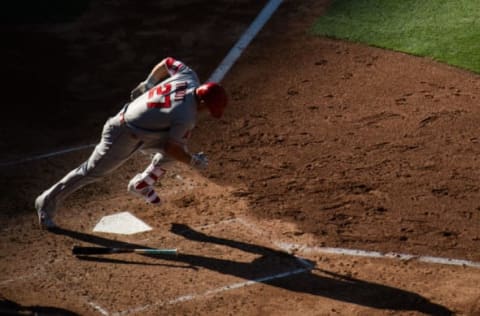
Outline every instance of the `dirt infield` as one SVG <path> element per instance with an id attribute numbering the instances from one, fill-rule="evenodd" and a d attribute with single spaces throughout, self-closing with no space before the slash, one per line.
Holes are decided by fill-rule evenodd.
<path id="1" fill-rule="evenodd" d="M 0 314 L 45 315 L 480 315 L 480 187 L 478 183 L 480 76 L 425 59 L 342 41 L 311 36 L 307 30 L 327 6 L 328 1 L 287 1 L 282 5 L 223 80 L 231 98 L 227 114 L 219 121 L 202 116 L 191 141 L 191 151 L 205 150 L 211 161 L 209 170 L 201 174 L 181 165 L 175 166 L 157 189 L 164 202 L 161 207 L 150 206 L 125 192 L 129 179 L 150 162 L 147 156 L 138 155 L 103 182 L 84 188 L 70 197 L 56 215 L 60 228 L 52 232 L 40 231 L 33 207 L 33 198 L 89 156 L 89 149 L 1 167 Z M 175 1 L 146 2 L 141 7 L 134 1 L 93 2 L 74 22 L 6 25 L 2 33 L 8 45 L 1 53 L 9 82 L 4 91 L 8 114 L 1 129 L 2 162 L 11 161 L 73 146 L 96 143 L 106 118 L 116 113 L 133 88 L 159 59 L 171 55 L 191 65 L 205 81 L 267 1 L 240 0 L 183 1 L 181 6 Z M 75 257 L 70 254 L 73 245 L 178 247 L 179 256 L 148 256 L 132 254 Z M 153 231 L 127 236 L 92 232 L 93 227 L 104 216 L 127 210 L 153 227 Z M 462 259 L 463 264 L 422 262 L 426 258 Z"/>

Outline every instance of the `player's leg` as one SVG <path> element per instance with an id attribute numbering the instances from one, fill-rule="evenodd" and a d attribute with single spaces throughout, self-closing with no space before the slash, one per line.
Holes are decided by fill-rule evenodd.
<path id="1" fill-rule="evenodd" d="M 45 228 L 50 228 L 55 226 L 53 219 L 54 212 L 59 205 L 66 197 L 87 184 L 97 181 L 120 166 L 141 146 L 141 142 L 133 137 L 129 129 L 125 126 L 115 117 L 107 121 L 104 127 L 101 140 L 87 160 L 78 167 L 71 171 L 51 187 L 40 195 L 35 201 L 35 205 L 39 217 L 40 225 Z"/>
<path id="2" fill-rule="evenodd" d="M 154 189 L 154 184 L 162 179 L 167 171 L 168 165 L 171 161 L 165 157 L 163 153 L 156 153 L 153 157 L 151 162 L 143 172 L 136 175 L 131 179 L 128 185 L 128 191 L 135 195 L 143 198 L 149 203 L 158 205 L 161 201 Z"/>

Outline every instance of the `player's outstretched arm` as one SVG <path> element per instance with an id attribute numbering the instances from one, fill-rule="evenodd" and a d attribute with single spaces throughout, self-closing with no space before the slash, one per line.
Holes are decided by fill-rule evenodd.
<path id="1" fill-rule="evenodd" d="M 208 159 L 206 155 L 202 152 L 194 154 L 190 154 L 186 149 L 186 146 L 180 144 L 174 141 L 168 141 L 164 148 L 165 154 L 170 157 L 174 158 L 176 160 L 192 166 L 198 169 L 205 169 L 208 165 Z"/>
<path id="2" fill-rule="evenodd" d="M 170 74 L 167 67 L 167 57 L 160 62 L 156 65 L 153 68 L 147 78 L 146 81 L 150 86 L 151 84 L 150 88 L 156 85 L 157 83 L 162 81 L 166 79 L 170 76 Z"/>
<path id="3" fill-rule="evenodd" d="M 132 101 L 153 87 L 158 83 L 166 79 L 170 76 L 166 63 L 168 59 L 163 59 L 162 61 L 155 65 L 149 74 L 145 81 L 140 82 L 131 92 L 130 97 Z"/>

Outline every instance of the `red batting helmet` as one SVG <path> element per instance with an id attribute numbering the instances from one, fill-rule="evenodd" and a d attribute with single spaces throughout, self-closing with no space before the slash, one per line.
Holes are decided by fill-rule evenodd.
<path id="1" fill-rule="evenodd" d="M 216 83 L 212 82 L 208 82 L 203 84 L 196 89 L 196 93 L 200 101 L 204 101 L 207 106 L 211 115 L 216 118 L 220 118 L 223 114 L 224 110 L 227 105 L 228 101 L 226 93 L 223 87 Z"/>

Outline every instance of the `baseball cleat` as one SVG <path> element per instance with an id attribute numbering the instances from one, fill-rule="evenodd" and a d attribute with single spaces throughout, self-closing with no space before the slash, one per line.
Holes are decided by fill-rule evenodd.
<path id="1" fill-rule="evenodd" d="M 149 185 L 143 178 L 142 174 L 137 174 L 129 183 L 128 187 L 128 191 L 133 194 L 144 199 L 147 203 L 154 204 L 160 204 L 161 200 L 155 191 L 152 185 Z"/>
<path id="2" fill-rule="evenodd" d="M 37 198 L 35 202 L 35 206 L 37 213 L 39 221 L 39 224 L 42 229 L 51 229 L 56 227 L 56 225 L 51 216 L 52 215 L 50 214 L 54 212 L 48 212 L 44 206 L 43 200 L 43 196 L 42 195 L 38 197 Z"/>
<path id="3" fill-rule="evenodd" d="M 37 212 L 39 220 L 40 227 L 43 229 L 52 229 L 56 227 L 56 225 L 53 220 L 48 214 L 47 212 L 41 210 Z"/>

